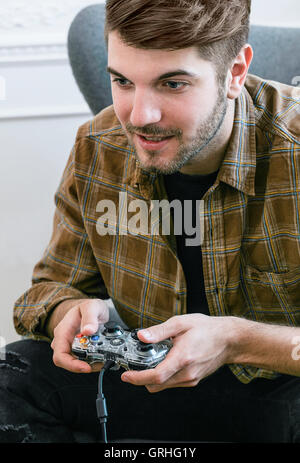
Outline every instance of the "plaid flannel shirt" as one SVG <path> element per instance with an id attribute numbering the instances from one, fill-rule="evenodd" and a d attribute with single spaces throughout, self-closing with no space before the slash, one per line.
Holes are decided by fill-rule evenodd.
<path id="1" fill-rule="evenodd" d="M 34 268 L 31 288 L 16 301 L 14 309 L 14 322 L 18 333 L 46 340 L 45 325 L 49 314 L 57 304 L 67 299 L 96 298 L 111 298 L 121 317 L 130 328 L 145 327 L 160 323 L 172 316 L 186 314 L 186 280 L 176 253 L 176 241 L 174 235 L 142 233 L 136 235 L 122 233 L 119 218 L 128 212 L 126 200 L 141 199 L 150 206 L 151 200 L 167 198 L 162 175 L 148 172 L 141 167 L 121 127 L 112 107 L 108 107 L 78 129 L 78 133 L 60 184 L 55 196 L 56 208 L 52 238 L 43 256 Z M 205 289 L 211 316 L 237 316 L 260 322 L 296 326 L 300 326 L 300 137 L 299 88 L 268 81 L 249 74 L 240 97 L 235 100 L 235 114 L 232 135 L 215 183 L 204 196 L 204 232 L 202 248 Z M 116 222 L 110 225 L 110 233 L 100 236 L 97 230 L 97 205 L 100 200 L 111 200 L 117 207 Z M 274 378 L 278 373 L 245 365 L 229 365 L 233 372 L 244 384 L 256 377 Z"/>

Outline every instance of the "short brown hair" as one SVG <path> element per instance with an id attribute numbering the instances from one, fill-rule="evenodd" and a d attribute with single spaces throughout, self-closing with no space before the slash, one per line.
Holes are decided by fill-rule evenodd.
<path id="1" fill-rule="evenodd" d="M 107 40 L 109 32 L 117 30 L 124 42 L 128 45 L 145 49 L 156 49 L 175 50 L 193 46 L 197 46 L 202 57 L 214 63 L 219 77 L 227 71 L 231 63 L 248 40 L 249 28 L 249 19 L 251 8 L 251 0 L 106 0 L 106 21 L 105 34 Z"/>

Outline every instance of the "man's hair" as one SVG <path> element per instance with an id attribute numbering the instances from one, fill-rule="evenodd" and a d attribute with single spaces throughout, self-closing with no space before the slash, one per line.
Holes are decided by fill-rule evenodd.
<path id="1" fill-rule="evenodd" d="M 196 46 L 202 58 L 210 61 L 215 64 L 219 80 L 226 73 L 234 59 L 248 40 L 249 28 L 249 19 L 251 8 L 251 0 L 106 0 L 106 18 L 105 35 L 107 40 L 109 33 L 115 30 L 119 32 L 121 38 L 127 45 L 144 49 L 153 49 L 176 50 Z"/>

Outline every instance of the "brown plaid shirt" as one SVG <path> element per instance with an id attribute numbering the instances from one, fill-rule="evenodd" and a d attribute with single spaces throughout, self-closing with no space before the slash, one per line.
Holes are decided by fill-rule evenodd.
<path id="1" fill-rule="evenodd" d="M 67 299 L 91 297 L 112 299 L 121 317 L 130 328 L 146 327 L 163 322 L 170 317 L 186 313 L 186 283 L 182 268 L 176 254 L 176 241 L 174 235 L 143 233 L 136 235 L 122 233 L 118 219 L 128 211 L 125 200 L 142 199 L 150 206 L 151 199 L 166 199 L 163 176 L 147 172 L 141 168 L 113 110 L 111 106 L 80 127 L 60 184 L 55 196 L 56 204 L 53 233 L 43 257 L 34 268 L 32 287 L 15 302 L 14 321 L 18 333 L 46 340 L 45 326 L 47 317 L 57 304 Z M 257 321 L 285 325 L 300 325 L 300 135 L 299 88 L 268 81 L 249 75 L 242 93 L 236 101 L 234 124 L 231 139 L 216 181 L 204 196 L 204 237 L 202 246 L 205 289 L 211 316 L 233 315 Z M 100 237 L 96 225 L 100 215 L 96 205 L 102 199 L 114 201 L 117 211 L 116 222 L 110 224 L 110 232 Z M 244 365 L 230 365 L 231 369 L 244 384 L 256 377 L 274 378 L 277 373 Z M 119 193 L 123 193 L 121 203 Z"/>

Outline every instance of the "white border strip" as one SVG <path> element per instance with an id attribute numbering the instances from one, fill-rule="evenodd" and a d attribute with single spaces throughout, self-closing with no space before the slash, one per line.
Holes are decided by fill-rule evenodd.
<path id="1" fill-rule="evenodd" d="M 18 108 L 7 110 L 0 111 L 0 120 L 28 119 L 37 118 L 46 118 L 67 117 L 71 117 L 81 115 L 85 115 L 93 117 L 92 113 L 87 105 L 69 105 L 67 106 L 50 106 L 27 108 Z"/>
<path id="2" fill-rule="evenodd" d="M 1 66 L 10 64 L 27 63 L 58 62 L 68 62 L 68 54 L 67 47 L 66 43 L 41 43 L 39 44 L 30 44 L 12 45 L 0 46 L 0 64 Z"/>

